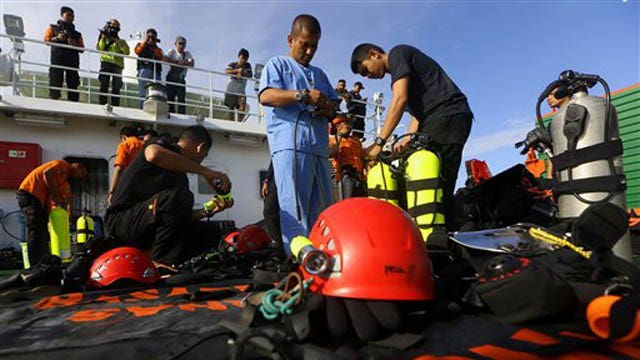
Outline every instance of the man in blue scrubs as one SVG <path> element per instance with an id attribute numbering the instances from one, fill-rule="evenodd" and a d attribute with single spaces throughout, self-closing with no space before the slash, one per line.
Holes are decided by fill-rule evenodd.
<path id="1" fill-rule="evenodd" d="M 267 127 L 267 133 L 273 165 L 280 208 L 283 243 L 286 253 L 290 254 L 289 243 L 297 235 L 307 236 L 320 212 L 330 205 L 332 198 L 328 156 L 328 121 L 335 116 L 334 100 L 338 99 L 325 73 L 310 63 L 316 51 L 321 34 L 319 21 L 311 15 L 299 15 L 294 19 L 290 33 L 287 37 L 287 42 L 290 49 L 288 55 L 272 57 L 266 64 L 261 77 L 259 99 L 260 103 L 265 106 L 265 116 Z"/>

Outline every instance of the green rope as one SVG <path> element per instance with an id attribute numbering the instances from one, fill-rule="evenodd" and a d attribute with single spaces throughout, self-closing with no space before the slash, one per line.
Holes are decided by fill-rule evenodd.
<path id="1" fill-rule="evenodd" d="M 283 301 L 277 299 L 285 292 L 279 288 L 274 288 L 266 292 L 262 299 L 262 302 L 259 309 L 265 319 L 270 320 L 274 320 L 280 315 L 289 315 L 293 314 L 295 308 L 295 304 L 301 295 L 302 292 L 299 290 L 294 293 L 289 299 L 283 302 Z M 307 290 L 313 280 L 311 277 L 303 282 L 303 289 Z"/>

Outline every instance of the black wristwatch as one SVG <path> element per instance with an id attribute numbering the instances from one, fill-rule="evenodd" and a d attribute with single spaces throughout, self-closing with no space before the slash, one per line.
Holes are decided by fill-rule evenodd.
<path id="1" fill-rule="evenodd" d="M 381 137 L 379 136 L 377 137 L 376 137 L 374 141 L 375 145 L 381 146 L 381 147 L 385 145 L 387 141 Z"/>
<path id="2" fill-rule="evenodd" d="M 310 99 L 309 90 L 305 89 L 306 90 L 299 90 L 295 95 L 295 100 L 299 103 L 306 105 L 310 105 L 309 104 Z"/>

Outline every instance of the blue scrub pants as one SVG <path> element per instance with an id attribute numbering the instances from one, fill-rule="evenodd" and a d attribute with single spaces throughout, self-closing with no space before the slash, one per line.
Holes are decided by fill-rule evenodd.
<path id="1" fill-rule="evenodd" d="M 280 208 L 280 218 L 284 249 L 289 256 L 291 254 L 289 244 L 294 237 L 301 235 L 308 236 L 310 230 L 321 212 L 332 203 L 332 188 L 330 176 L 328 158 L 297 151 L 297 163 L 294 162 L 294 150 L 281 150 L 272 154 L 272 158 Z M 298 198 L 300 205 L 301 221 L 297 221 L 296 200 L 296 190 L 298 194 Z M 294 163 L 297 168 L 297 184 L 294 184 Z"/>

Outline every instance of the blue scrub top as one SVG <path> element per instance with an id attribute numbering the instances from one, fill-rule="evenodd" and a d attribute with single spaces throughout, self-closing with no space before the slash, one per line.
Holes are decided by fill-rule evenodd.
<path id="1" fill-rule="evenodd" d="M 298 122 L 297 139 L 297 150 L 319 156 L 328 157 L 328 121 L 333 120 L 312 116 L 313 107 L 305 107 L 301 104 L 295 104 L 285 107 L 265 107 L 265 117 L 267 128 L 267 133 L 271 154 L 281 150 L 294 150 L 294 127 L 296 119 L 303 109 L 310 111 L 303 114 Z M 314 66 L 304 67 L 289 56 L 278 56 L 270 59 L 263 69 L 260 81 L 260 93 L 268 88 L 292 90 L 317 89 L 329 99 L 334 101 L 338 98 L 325 73 L 320 69 Z"/>

